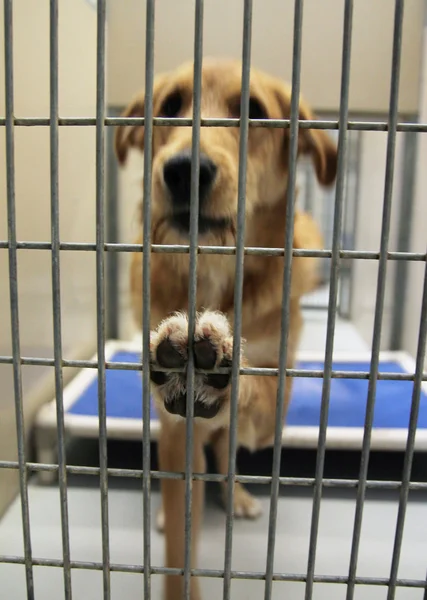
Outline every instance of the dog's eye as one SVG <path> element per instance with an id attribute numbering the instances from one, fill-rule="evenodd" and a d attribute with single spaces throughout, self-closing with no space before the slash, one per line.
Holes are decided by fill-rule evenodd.
<path id="1" fill-rule="evenodd" d="M 266 112 L 262 103 L 255 98 L 250 96 L 249 103 L 249 119 L 264 119 L 268 118 Z M 234 102 L 231 106 L 231 116 L 234 118 L 240 118 L 240 99 Z"/>
<path id="2" fill-rule="evenodd" d="M 161 107 L 160 115 L 167 118 L 172 118 L 177 117 L 181 110 L 183 102 L 181 93 L 177 91 L 169 95 L 164 101 Z"/>
<path id="3" fill-rule="evenodd" d="M 266 112 L 262 104 L 256 99 L 251 97 L 249 103 L 249 118 L 252 119 L 266 119 L 267 117 Z"/>

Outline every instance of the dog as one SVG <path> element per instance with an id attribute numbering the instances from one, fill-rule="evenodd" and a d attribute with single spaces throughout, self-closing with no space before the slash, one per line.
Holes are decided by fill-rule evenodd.
<path id="1" fill-rule="evenodd" d="M 196 372 L 195 379 L 192 470 L 199 473 L 205 471 L 204 444 L 212 444 L 219 473 L 226 474 L 228 467 L 230 395 L 231 375 L 215 372 L 217 368 L 231 365 L 233 344 L 234 286 L 236 261 L 234 255 L 199 254 L 197 268 L 197 318 L 192 346 L 196 369 L 213 370 L 209 374 Z M 186 367 L 188 359 L 188 316 L 189 254 L 153 253 L 151 257 L 151 314 L 150 359 L 152 388 L 161 422 L 158 452 L 160 470 L 182 472 L 185 468 Z M 250 127 L 248 137 L 245 221 L 245 247 L 284 248 L 289 152 L 289 128 Z M 235 246 L 238 196 L 239 127 L 202 127 L 200 131 L 200 160 L 198 238 L 200 245 Z M 156 244 L 189 244 L 192 128 L 188 127 L 154 126 L 151 201 L 151 243 Z M 244 261 L 241 366 L 278 368 L 284 257 L 246 255 Z M 253 451 L 273 445 L 278 378 L 270 376 L 239 375 L 237 434 L 238 445 Z M 201 118 L 240 118 L 242 64 L 238 61 L 203 59 L 201 97 Z M 184 568 L 184 550 L 185 484 L 183 480 L 164 479 L 161 484 L 163 505 L 158 519 L 165 532 L 165 562 L 167 567 Z M 193 107 L 193 63 L 186 63 L 173 72 L 156 76 L 152 97 L 154 116 L 191 118 Z M 290 115 L 291 87 L 274 77 L 253 68 L 250 74 L 249 117 L 253 119 L 288 119 Z M 300 297 L 318 286 L 317 260 L 309 257 L 293 257 L 291 277 L 287 367 L 293 367 L 302 325 Z M 337 147 L 323 130 L 299 128 L 298 155 L 312 158 L 319 185 L 333 185 L 337 169 Z M 295 209 L 293 248 L 320 249 L 324 243 L 316 224 L 308 214 Z M 119 164 L 124 165 L 130 148 L 144 151 L 144 128 L 140 126 L 119 126 L 116 131 L 115 146 Z M 131 266 L 131 298 L 136 323 L 142 328 L 142 254 L 134 253 Z M 197 550 L 204 495 L 204 482 L 194 480 L 192 512 L 192 569 L 197 565 Z M 260 503 L 240 484 L 236 482 L 234 494 L 234 516 L 254 518 L 260 514 Z M 183 576 L 166 576 L 165 600 L 181 600 L 183 596 Z M 145 99 L 142 91 L 130 103 L 122 116 L 143 118 Z M 304 100 L 299 101 L 299 120 L 313 119 L 314 115 Z M 191 577 L 191 600 L 200 600 L 199 580 Z M 286 409 L 290 398 L 292 379 L 288 377 L 283 401 Z M 182 368 L 184 372 L 156 371 L 156 367 Z M 225 495 L 227 484 L 223 481 L 222 490 Z"/>

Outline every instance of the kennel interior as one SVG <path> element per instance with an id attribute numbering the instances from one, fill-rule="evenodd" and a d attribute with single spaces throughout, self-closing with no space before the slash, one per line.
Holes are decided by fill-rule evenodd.
<path id="1" fill-rule="evenodd" d="M 213 1 L 137 0 L 88 2 L 4 0 L 1 13 L 0 178 L 2 197 L 0 204 L 0 383 L 0 596 L 6 598 L 160 598 L 163 568 L 163 539 L 153 526 L 159 497 L 154 445 L 140 432 L 131 437 L 126 428 L 107 441 L 107 418 L 102 385 L 95 437 L 70 434 L 63 403 L 85 366 L 101 380 L 113 370 L 91 360 L 109 353 L 112 344 L 141 344 L 141 334 L 133 330 L 127 297 L 128 261 L 136 231 L 135 219 L 144 157 L 134 155 L 128 169 L 118 172 L 112 150 L 114 124 L 124 105 L 152 73 L 169 69 L 196 54 L 242 57 L 244 36 L 251 44 L 251 63 L 299 85 L 318 115 L 318 126 L 330 127 L 341 148 L 339 184 L 327 194 L 318 189 L 309 164 L 298 165 L 299 205 L 314 213 L 323 230 L 327 252 L 321 255 L 324 286 L 304 301 L 306 324 L 300 351 L 317 354 L 324 362 L 325 401 L 338 378 L 325 357 L 364 355 L 371 383 L 365 427 L 353 448 L 350 429 L 341 433 L 341 448 L 326 449 L 327 402 L 323 401 L 316 447 L 307 447 L 302 440 L 251 456 L 239 455 L 239 468 L 264 506 L 264 515 L 256 522 L 227 519 L 218 505 L 215 484 L 209 484 L 199 563 L 204 598 L 384 598 L 419 599 L 426 598 L 427 472 L 420 428 L 425 375 L 427 179 L 424 165 L 427 158 L 427 6 L 424 0 L 329 0 Z M 408 414 L 398 448 L 394 437 L 371 451 L 373 408 L 381 381 L 403 383 L 409 386 Z M 36 450 L 39 413 L 54 397 L 56 453 L 45 460 Z M 406 366 L 401 373 L 383 373 L 384 352 L 399 351 Z"/>

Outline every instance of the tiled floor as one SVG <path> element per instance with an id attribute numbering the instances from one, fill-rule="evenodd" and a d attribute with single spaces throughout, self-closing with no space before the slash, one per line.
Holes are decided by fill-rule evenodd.
<path id="1" fill-rule="evenodd" d="M 316 568 L 316 574 L 347 575 L 352 537 L 356 491 L 326 490 L 322 500 Z M 368 492 L 365 507 L 357 575 L 362 576 L 389 577 L 398 502 L 398 492 Z M 275 563 L 275 572 L 306 573 L 312 506 L 312 491 L 308 489 L 286 489 L 279 499 Z M 139 483 L 111 479 L 109 495 L 109 525 L 111 562 L 141 565 L 143 552 L 142 496 Z M 83 479 L 71 479 L 68 496 L 71 555 L 73 560 L 88 561 L 101 561 L 100 495 L 95 478 Z M 29 491 L 33 556 L 58 559 L 62 556 L 59 495 L 57 486 L 41 487 L 32 479 Z M 427 494 L 418 491 L 410 495 L 398 577 L 425 579 L 427 564 Z M 264 515 L 257 522 L 235 522 L 233 542 L 233 570 L 265 571 L 269 504 L 268 489 L 254 489 L 264 507 Z M 214 501 L 213 489 L 208 494 L 199 565 L 204 568 L 223 569 L 225 514 Z M 23 555 L 20 502 L 17 498 L 0 523 L 0 554 Z M 62 570 L 57 568 L 36 567 L 34 571 L 36 600 L 61 600 L 64 596 Z M 0 564 L 0 599 L 19 600 L 26 598 L 24 566 Z M 85 570 L 72 570 L 73 599 L 102 600 L 102 573 Z M 142 576 L 112 572 L 111 577 L 112 600 L 130 600 L 142 598 Z M 303 350 L 324 350 L 326 326 L 324 312 L 309 311 L 302 341 Z M 338 320 L 335 351 L 364 351 L 367 347 L 350 324 Z M 133 466 L 141 460 L 141 445 L 122 445 L 116 442 L 109 456 L 111 466 Z M 289 451 L 284 462 L 287 473 L 313 476 L 316 453 L 307 455 Z M 327 476 L 357 477 L 359 457 L 352 454 L 337 453 L 339 465 L 326 463 Z M 233 580 L 232 600 L 258 600 L 263 597 L 264 585 L 262 581 Z M 376 478 L 399 478 L 401 469 L 401 457 L 389 454 L 379 462 L 374 458 L 377 471 L 369 476 Z M 346 586 L 337 584 L 315 584 L 313 598 L 320 600 L 337 600 L 346 598 Z M 272 599 L 304 599 L 304 583 L 275 583 Z M 387 588 L 379 586 L 356 586 L 355 600 L 386 599 Z M 203 600 L 217 600 L 222 597 L 222 582 L 218 579 L 203 579 Z M 78 450 L 68 461 L 74 464 L 92 464 L 96 459 L 96 445 L 90 449 L 79 443 Z M 151 534 L 152 565 L 163 565 L 163 539 L 153 528 Z M 399 588 L 396 595 L 397 600 L 423 600 L 422 589 Z M 152 599 L 161 599 L 161 576 L 152 576 Z M 423 458 L 413 473 L 414 478 L 427 476 Z M 257 470 L 260 462 L 259 457 L 247 458 L 248 468 Z M 152 496 L 153 515 L 159 502 L 159 493 L 155 487 Z M 272 457 L 267 453 L 263 460 L 268 462 Z"/>

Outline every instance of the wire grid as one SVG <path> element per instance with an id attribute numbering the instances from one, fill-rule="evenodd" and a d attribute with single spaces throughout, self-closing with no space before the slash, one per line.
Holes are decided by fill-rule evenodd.
<path id="1" fill-rule="evenodd" d="M 397 578 L 408 494 L 410 490 L 427 490 L 427 483 L 411 481 L 410 477 L 422 381 L 427 380 L 423 370 L 427 332 L 427 253 L 388 252 L 388 243 L 396 131 L 427 132 L 427 123 L 399 123 L 397 115 L 401 41 L 404 1 L 396 0 L 389 115 L 388 122 L 348 121 L 348 102 L 353 0 L 345 0 L 340 108 L 339 120 L 298 121 L 298 110 L 303 12 L 303 0 L 295 0 L 291 119 L 267 120 L 248 120 L 252 0 L 245 0 L 243 22 L 242 90 L 241 119 L 202 119 L 200 112 L 203 15 L 203 0 L 196 0 L 195 21 L 194 111 L 192 119 L 168 119 L 154 117 L 152 104 L 155 0 L 147 0 L 146 53 L 146 118 L 105 117 L 105 0 L 97 2 L 97 118 L 61 118 L 58 114 L 58 0 L 50 0 L 50 118 L 15 118 L 13 101 L 13 33 L 12 0 L 4 0 L 6 113 L 0 124 L 6 132 L 8 240 L 0 241 L 0 249 L 8 249 L 12 346 L 12 356 L 0 356 L 0 364 L 13 364 L 18 452 L 18 461 L 0 461 L 0 468 L 19 470 L 25 556 L 0 555 L 0 563 L 25 565 L 27 598 L 34 599 L 33 566 L 63 567 L 65 598 L 72 599 L 70 569 L 89 569 L 103 572 L 104 598 L 110 598 L 110 573 L 115 571 L 144 574 L 144 598 L 151 598 L 151 574 L 184 574 L 185 597 L 190 598 L 190 576 L 224 578 L 223 599 L 230 598 L 231 579 L 265 580 L 265 600 L 271 599 L 272 581 L 304 582 L 306 600 L 312 598 L 314 582 L 347 584 L 347 599 L 351 600 L 357 584 L 388 586 L 388 600 L 393 600 L 397 586 L 427 589 L 425 580 Z M 105 252 L 143 252 L 143 348 L 146 356 L 149 348 L 150 252 L 190 253 L 189 331 L 194 330 L 197 256 L 201 254 L 236 254 L 235 331 L 232 371 L 231 423 L 235 426 L 239 374 L 278 376 L 277 413 L 272 476 L 241 476 L 235 472 L 236 430 L 230 427 L 229 475 L 193 473 L 191 468 L 192 432 L 192 403 L 187 401 L 187 463 L 185 473 L 150 472 L 149 407 L 150 380 L 147 363 L 109 363 L 105 361 L 105 307 L 104 288 Z M 290 128 L 289 190 L 284 248 L 244 248 L 244 216 L 247 137 L 250 127 Z M 298 130 L 305 128 L 339 130 L 338 165 L 332 250 L 293 250 L 292 245 L 292 221 L 294 206 Z M 207 247 L 197 245 L 198 166 L 200 126 L 240 127 L 238 214 L 239 232 L 236 247 Z M 193 126 L 190 245 L 150 245 L 151 146 L 153 126 Z M 340 249 L 347 152 L 347 131 L 388 131 L 387 158 L 380 253 Z M 104 212 L 105 126 L 145 125 L 144 241 L 143 245 L 105 243 Z M 274 369 L 239 367 L 243 261 L 246 255 L 284 256 L 285 263 L 279 367 Z M 331 258 L 327 337 L 324 371 L 285 368 L 289 314 L 288 285 L 294 256 Z M 337 288 L 340 264 L 343 259 L 379 260 L 379 266 L 371 367 L 369 372 L 356 373 L 332 370 L 332 353 L 337 305 Z M 60 126 L 96 126 L 96 244 L 61 243 L 59 237 L 58 156 L 58 130 Z M 426 262 L 424 285 L 415 374 L 379 373 L 379 355 L 386 272 L 388 260 Z M 18 241 L 16 235 L 14 151 L 14 127 L 50 126 L 51 145 L 51 242 Z M 68 360 L 62 357 L 60 290 L 60 253 L 67 250 L 96 251 L 98 361 Z M 315 478 L 280 477 L 280 444 L 283 409 L 281 401 L 286 377 L 324 377 L 318 455 Z M 330 479 L 323 476 L 329 392 L 332 378 L 369 379 L 368 404 L 359 479 Z M 144 375 L 144 405 L 143 470 L 108 468 L 106 447 L 105 370 L 109 369 L 142 370 Z M 381 379 L 414 381 L 412 406 L 402 481 L 371 481 L 367 477 L 376 382 Z M 21 356 L 17 280 L 17 250 L 50 250 L 52 257 L 52 278 L 54 329 L 54 359 Z M 99 382 L 99 436 L 100 468 L 66 465 L 64 447 L 64 422 L 62 369 L 67 366 L 97 368 Z M 55 370 L 59 451 L 58 465 L 26 462 L 21 373 L 21 365 L 52 366 Z M 233 485 L 235 481 L 272 485 L 266 570 L 262 572 L 232 571 Z M 185 568 L 179 569 L 152 566 L 150 554 L 150 482 L 152 478 L 184 479 L 186 483 Z M 231 481 L 228 494 L 224 570 L 191 569 L 191 483 L 195 481 Z M 348 576 L 320 575 L 315 573 L 316 548 L 322 487 L 356 488 L 358 492 L 350 565 Z M 365 493 L 367 489 L 400 489 L 400 497 L 390 578 L 358 577 L 356 571 Z M 108 482 L 109 476 L 142 479 L 144 505 L 144 559 L 142 565 L 112 564 L 109 557 Z M 307 573 L 275 573 L 273 568 L 279 486 L 314 487 L 314 498 Z M 67 474 L 76 474 L 100 477 L 103 562 L 72 561 L 70 557 L 67 500 Z M 36 558 L 32 556 L 28 497 L 28 477 L 31 472 L 55 471 L 59 474 L 63 560 Z M 188 374 L 189 396 L 193 389 L 195 367 L 191 362 Z"/>
<path id="2" fill-rule="evenodd" d="M 324 247 L 332 249 L 333 239 L 334 203 L 336 191 L 336 185 L 326 189 L 320 187 L 317 183 L 316 173 L 311 160 L 307 157 L 301 157 L 298 162 L 297 177 L 298 203 L 302 210 L 311 215 L 317 224 L 322 235 Z M 355 246 L 358 196 L 359 191 L 358 180 L 358 173 L 360 169 L 361 157 L 360 132 L 347 130 L 346 123 L 341 122 L 342 126 L 340 130 L 329 132 L 331 138 L 338 143 L 341 132 L 346 129 L 347 147 L 345 165 L 344 181 L 345 185 L 343 205 L 343 221 L 341 229 L 341 248 L 347 250 L 353 250 Z M 318 261 L 318 271 L 321 284 L 319 291 L 301 299 L 301 309 L 313 309 L 326 311 L 328 307 L 328 296 L 327 289 L 330 284 L 331 270 L 331 259 L 323 258 Z M 350 304 L 352 291 L 353 273 L 355 263 L 351 261 L 340 262 L 340 272 L 337 308 L 340 317 L 350 318 L 351 314 Z M 407 263 L 400 263 L 405 268 Z"/>

